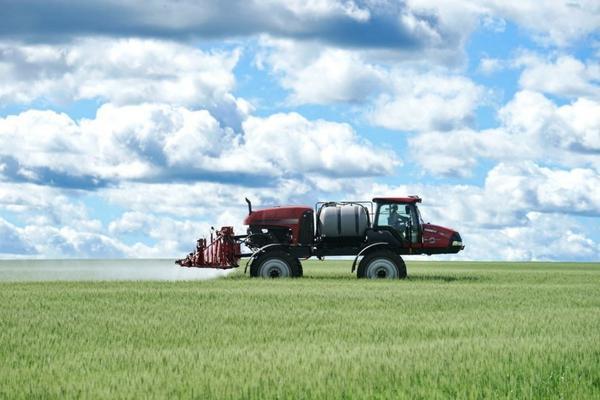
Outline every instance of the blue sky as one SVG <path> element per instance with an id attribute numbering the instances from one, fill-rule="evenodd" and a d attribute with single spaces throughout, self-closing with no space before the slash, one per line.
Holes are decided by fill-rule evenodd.
<path id="1" fill-rule="evenodd" d="M 426 220 L 460 230 L 468 247 L 452 258 L 482 260 L 559 260 L 600 261 L 600 8 L 595 1 L 545 2 L 528 1 L 364 1 L 332 0 L 294 1 L 125 1 L 118 3 L 94 0 L 72 5 L 63 1 L 0 1 L 0 172 L 0 257 L 60 258 L 65 257 L 172 257 L 184 255 L 211 226 L 232 225 L 241 232 L 247 196 L 257 205 L 308 204 L 326 200 L 368 199 L 375 196 L 418 194 L 424 199 L 422 211 Z"/>

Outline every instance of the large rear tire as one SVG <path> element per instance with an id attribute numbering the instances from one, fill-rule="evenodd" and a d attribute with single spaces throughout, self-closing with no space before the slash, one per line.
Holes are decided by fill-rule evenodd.
<path id="1" fill-rule="evenodd" d="M 378 251 L 374 251 L 364 256 L 359 264 L 357 274 L 357 278 L 376 279 L 405 279 L 407 276 L 406 266 L 402 258 L 398 255 L 389 250 L 380 250 Z"/>
<path id="2" fill-rule="evenodd" d="M 250 270 L 250 277 L 275 278 L 293 278 L 302 276 L 302 268 L 298 259 L 287 252 L 275 250 L 263 254 L 253 261 Z"/>

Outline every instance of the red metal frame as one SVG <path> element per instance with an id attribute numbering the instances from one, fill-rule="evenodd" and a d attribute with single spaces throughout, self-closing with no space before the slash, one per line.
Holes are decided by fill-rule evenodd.
<path id="1" fill-rule="evenodd" d="M 204 238 L 198 239 L 196 249 L 194 253 L 190 253 L 185 259 L 177 260 L 176 263 L 184 267 L 210 268 L 223 269 L 229 269 L 238 267 L 240 256 L 240 243 L 234 237 L 233 227 L 225 226 L 216 232 L 216 237 L 211 233 L 209 245 Z"/>

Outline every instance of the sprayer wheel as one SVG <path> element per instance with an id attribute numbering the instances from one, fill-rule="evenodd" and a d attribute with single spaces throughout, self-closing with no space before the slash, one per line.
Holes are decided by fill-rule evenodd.
<path id="1" fill-rule="evenodd" d="M 357 278 L 378 279 L 405 279 L 407 276 L 406 266 L 402 258 L 398 255 L 388 250 L 381 250 L 379 251 L 375 251 L 364 256 L 359 265 L 357 273 Z"/>
<path id="2" fill-rule="evenodd" d="M 265 253 L 253 261 L 250 270 L 250 274 L 252 277 L 273 278 L 290 278 L 302 276 L 302 269 L 298 259 L 290 254 L 280 250 L 276 250 Z"/>

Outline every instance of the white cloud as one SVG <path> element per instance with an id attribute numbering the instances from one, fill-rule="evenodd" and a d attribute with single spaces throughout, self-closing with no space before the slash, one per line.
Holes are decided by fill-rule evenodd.
<path id="1" fill-rule="evenodd" d="M 478 69 L 480 72 L 486 75 L 490 75 L 504 68 L 505 66 L 503 61 L 497 58 L 483 57 L 480 62 Z"/>
<path id="2" fill-rule="evenodd" d="M 600 170 L 600 160 L 597 155 L 600 148 L 600 104 L 592 100 L 579 99 L 570 104 L 558 106 L 539 93 L 527 91 L 517 92 L 514 98 L 499 111 L 501 124 L 498 128 L 485 130 L 478 132 L 470 130 L 458 130 L 447 132 L 425 132 L 409 139 L 410 152 L 415 161 L 426 171 L 435 175 L 450 176 L 469 176 L 479 159 L 485 158 L 500 161 L 533 160 L 544 161 L 550 159 L 561 165 L 591 167 Z"/>
<path id="3" fill-rule="evenodd" d="M 75 226 L 81 230 L 97 233 L 102 230 L 102 223 L 98 220 L 90 217 L 86 206 L 83 201 L 85 191 L 60 189 L 44 185 L 40 185 L 28 183 L 20 183 L 0 181 L 0 209 L 28 225 L 59 226 Z"/>
<path id="4" fill-rule="evenodd" d="M 596 152 L 600 151 L 600 102 L 590 100 L 582 98 L 575 102 L 558 108 L 557 112 L 560 117 L 570 128 L 574 135 L 569 139 L 567 139 L 567 145 L 574 150 Z"/>
<path id="5" fill-rule="evenodd" d="M 600 151 L 600 103 L 595 101 L 582 98 L 563 106 L 557 106 L 551 101 L 539 93 L 526 91 L 516 93 L 515 98 L 499 111 L 499 115 L 507 131 L 514 135 L 516 139 L 524 136 L 533 140 L 539 146 L 586 151 Z"/>
<path id="6" fill-rule="evenodd" d="M 358 103 L 369 104 L 373 111 L 367 116 L 373 124 L 391 129 L 409 131 L 433 129 L 448 129 L 469 125 L 473 118 L 475 109 L 485 100 L 484 89 L 465 77 L 441 68 L 436 71 L 432 68 L 410 61 L 395 60 L 374 52 L 330 48 L 312 43 L 299 43 L 288 40 L 276 40 L 264 38 L 261 42 L 262 50 L 256 61 L 260 69 L 269 66 L 279 80 L 282 87 L 290 91 L 289 102 L 293 104 L 311 104 Z"/>
<path id="7" fill-rule="evenodd" d="M 398 72 L 391 76 L 390 84 L 393 88 L 393 95 L 382 95 L 377 101 L 371 119 L 374 124 L 390 129 L 405 131 L 444 130 L 467 126 L 473 121 L 475 110 L 484 99 L 483 89 L 467 78 L 461 76 L 441 75 L 433 73 L 423 74 L 409 74 Z"/>
<path id="8" fill-rule="evenodd" d="M 194 237 L 208 232 L 210 225 L 206 222 L 202 222 L 179 215 L 180 221 L 170 217 L 159 217 L 152 214 L 157 209 L 148 203 L 147 213 L 127 212 L 106 226 L 98 220 L 89 217 L 89 210 L 77 196 L 83 197 L 83 193 L 76 193 L 30 184 L 15 184 L 0 182 L 0 207 L 6 215 L 11 215 L 19 224 L 13 225 L 0 217 L 0 258 L 22 257 L 47 258 L 77 257 L 84 258 L 153 257 L 173 257 L 185 254 L 193 243 Z M 147 239 L 144 243 L 137 241 L 140 235 Z M 133 243 L 127 244 L 131 239 L 128 234 L 135 234 Z"/>
<path id="9" fill-rule="evenodd" d="M 460 30 L 470 32 L 478 19 L 482 19 L 482 24 L 485 28 L 495 30 L 504 26 L 502 20 L 512 21 L 533 33 L 536 39 L 541 43 L 562 46 L 566 46 L 597 31 L 600 23 L 600 10 L 595 0 L 582 0 L 574 2 L 554 1 L 541 3 L 535 0 L 491 0 L 483 2 L 474 0 L 455 0 L 442 2 L 433 0 L 408 0 L 407 5 L 414 12 L 425 10 L 436 12 L 446 31 Z"/>
<path id="10" fill-rule="evenodd" d="M 56 186 L 97 187 L 107 181 L 132 180 L 169 181 L 175 178 L 192 181 L 213 179 L 217 177 L 242 182 L 249 177 L 266 176 L 274 178 L 311 173 L 334 177 L 367 176 L 390 174 L 399 162 L 392 151 L 377 148 L 359 137 L 349 125 L 321 120 L 311 121 L 295 113 L 273 115 L 266 118 L 248 117 L 243 124 L 244 133 L 238 134 L 227 128 L 223 128 L 207 110 L 194 110 L 161 104 L 146 104 L 119 107 L 109 104 L 99 107 L 95 120 L 83 119 L 77 123 L 65 115 L 47 111 L 30 111 L 0 119 L 0 162 L 3 166 L 1 173 L 8 180 L 42 182 Z"/>
<path id="11" fill-rule="evenodd" d="M 80 123 L 81 134 L 92 139 L 96 142 L 95 151 L 99 160 L 95 170 L 99 175 L 111 179 L 152 179 L 157 180 L 168 179 L 164 175 L 172 176 L 176 174 L 181 175 L 221 170 L 220 158 L 225 151 L 235 146 L 237 142 L 236 135 L 228 128 L 221 128 L 217 120 L 207 110 L 195 110 L 162 104 L 147 104 L 118 107 L 111 104 L 105 104 L 99 108 L 95 119 L 91 120 L 84 119 Z"/>
<path id="12" fill-rule="evenodd" d="M 549 43 L 561 46 L 566 46 L 573 42 L 597 31 L 600 24 L 600 9 L 597 2 L 593 0 L 579 0 L 575 2 L 556 1 L 540 3 L 535 0 L 493 0 L 485 4 L 493 14 L 499 15 L 511 20 L 533 32 L 542 43 Z"/>
<path id="13" fill-rule="evenodd" d="M 355 102 L 364 100 L 383 88 L 385 77 L 384 71 L 377 66 L 363 63 L 358 54 L 351 51 L 336 49 L 326 49 L 313 60 L 293 65 L 288 55 L 279 54 L 271 57 L 274 71 L 283 74 L 281 81 L 283 87 L 292 91 L 291 102 L 298 103 L 326 104 L 337 102 Z"/>
<path id="14" fill-rule="evenodd" d="M 43 254 L 45 258 L 64 257 L 101 258 L 118 258 L 123 257 L 127 254 L 126 247 L 122 243 L 115 239 L 99 233 L 81 231 L 71 227 L 63 227 L 59 228 L 50 226 L 32 225 L 27 225 L 22 232 L 22 236 L 28 243 L 32 243 L 39 254 Z"/>
<path id="15" fill-rule="evenodd" d="M 534 261 L 570 260 L 575 261 L 599 261 L 600 243 L 596 242 L 585 234 L 580 224 L 571 218 L 560 214 L 544 214 L 531 212 L 526 214 L 521 225 L 517 226 L 498 229 L 471 229 L 467 228 L 462 236 L 467 246 L 463 254 L 459 254 L 457 258 L 480 260 Z"/>
<path id="16" fill-rule="evenodd" d="M 109 258 L 122 257 L 128 254 L 126 246 L 117 240 L 100 233 L 86 231 L 84 227 L 75 225 L 78 229 L 66 226 L 59 227 L 43 224 L 32 223 L 23 227 L 17 227 L 0 218 L 0 257 L 23 257 L 21 256 L 52 258 L 70 257 L 93 258 Z"/>
<path id="17" fill-rule="evenodd" d="M 141 257 L 152 255 L 161 257 L 183 255 L 193 247 L 195 238 L 207 235 L 211 226 L 208 222 L 195 219 L 189 215 L 181 215 L 176 219 L 164 216 L 157 216 L 151 213 L 135 211 L 127 211 L 117 219 L 109 223 L 108 232 L 111 237 L 119 237 L 123 235 L 133 234 L 142 235 L 154 242 L 151 246 L 137 242 L 127 250 L 130 256 Z M 232 221 L 228 224 L 237 223 L 239 221 Z"/>
<path id="18" fill-rule="evenodd" d="M 485 184 L 485 193 L 493 193 L 497 199 L 496 204 L 502 204 L 512 210 L 532 210 L 544 212 L 560 212 L 570 214 L 584 214 L 600 216 L 600 172 L 590 169 L 577 168 L 569 170 L 563 170 L 540 167 L 532 163 L 522 164 L 500 164 L 492 169 L 488 174 Z"/>
<path id="19" fill-rule="evenodd" d="M 7 37 L 35 42 L 68 40 L 76 36 L 102 35 L 107 37 L 148 36 L 181 40 L 250 37 L 261 34 L 268 34 L 274 37 L 329 43 L 339 47 L 403 49 L 418 53 L 431 48 L 441 50 L 449 48 L 453 51 L 461 41 L 460 32 L 446 30 L 446 25 L 439 24 L 435 16 L 421 12 L 414 12 L 403 3 L 393 0 L 363 1 L 341 0 L 279 0 L 257 1 L 230 0 L 226 2 L 216 0 L 166 2 L 158 0 L 138 1 L 122 1 L 118 3 L 90 0 L 84 3 L 70 4 L 54 0 L 34 1 L 14 5 L 0 16 L 0 26 L 5 27 L 0 33 Z M 45 17 L 51 13 L 62 17 L 54 21 Z"/>
<path id="20" fill-rule="evenodd" d="M 5 255 L 9 256 L 18 255 L 31 255 L 36 253 L 35 249 L 22 239 L 20 229 L 1 218 L 0 219 L 0 256 Z"/>
<path id="21" fill-rule="evenodd" d="M 307 43 L 281 39 L 275 39 L 263 36 L 260 40 L 260 48 L 255 58 L 255 62 L 258 68 L 263 69 L 268 67 L 279 81 L 282 87 L 290 91 L 289 102 L 293 104 L 326 104 L 340 102 L 354 103 L 366 100 L 372 95 L 385 87 L 386 71 L 380 66 L 365 61 L 365 53 L 357 50 L 348 50 L 324 46 L 317 43 Z"/>
<path id="22" fill-rule="evenodd" d="M 61 103 L 85 99 L 100 99 L 117 104 L 126 104 L 146 102 L 164 102 L 181 105 L 201 105 L 214 108 L 223 103 L 231 103 L 229 92 L 233 89 L 235 82 L 233 71 L 239 56 L 239 51 L 205 52 L 194 47 L 173 42 L 145 39 L 113 39 L 89 38 L 76 40 L 72 43 L 50 44 L 25 44 L 10 42 L 0 42 L 0 98 L 0 104 L 29 103 L 35 100 L 45 100 Z"/>
<path id="23" fill-rule="evenodd" d="M 533 54 L 524 54 L 516 58 L 515 63 L 516 66 L 524 68 L 519 80 L 520 86 L 525 89 L 550 94 L 568 97 L 587 97 L 600 98 L 600 65 L 596 62 L 585 63 L 571 56 L 562 56 L 558 57 L 554 60 L 547 60 Z"/>
<path id="24" fill-rule="evenodd" d="M 300 172 L 336 177 L 371 176 L 391 173 L 399 163 L 394 153 L 390 150 L 377 148 L 365 140 L 358 137 L 350 125 L 343 123 L 336 123 L 323 120 L 310 121 L 296 113 L 279 113 L 266 118 L 250 117 L 244 122 L 245 144 L 241 150 L 245 152 L 257 155 L 260 159 L 289 174 Z"/>

